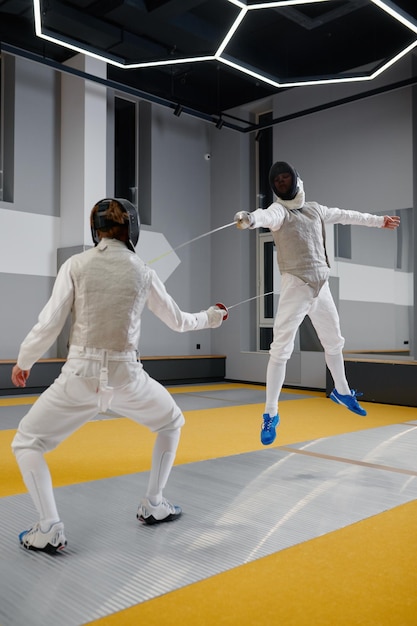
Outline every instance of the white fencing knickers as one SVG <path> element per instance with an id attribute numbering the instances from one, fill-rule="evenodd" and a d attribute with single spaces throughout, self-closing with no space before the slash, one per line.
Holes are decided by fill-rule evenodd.
<path id="1" fill-rule="evenodd" d="M 267 371 L 267 378 L 265 412 L 271 415 L 276 415 L 278 399 L 285 377 L 286 363 L 292 354 L 297 330 L 307 314 L 309 316 L 325 352 L 325 359 L 334 380 L 337 389 L 341 394 L 351 393 L 346 379 L 342 351 L 345 342 L 340 329 L 339 316 L 327 281 L 324 283 L 318 295 L 314 298 L 314 292 L 311 287 L 299 278 L 291 274 L 284 273 L 282 277 L 280 297 L 277 313 L 274 321 L 273 340 L 270 346 L 270 358 Z"/>
<path id="2" fill-rule="evenodd" d="M 153 454 L 147 494 L 157 499 L 166 483 L 174 461 L 181 427 L 184 423 L 183 414 L 169 393 L 161 384 L 149 377 L 137 359 L 135 352 L 119 352 L 109 351 L 104 356 L 102 350 L 77 348 L 73 346 L 58 378 L 38 399 L 21 421 L 12 443 L 12 447 L 27 487 L 41 519 L 49 519 L 56 516 L 52 485 L 43 453 L 51 450 L 81 426 L 100 413 L 100 406 L 110 406 L 116 414 L 130 418 L 157 433 Z M 32 450 L 31 456 L 25 453 Z"/>
<path id="3" fill-rule="evenodd" d="M 285 273 L 282 277 L 281 291 L 277 313 L 274 322 L 274 328 L 273 341 L 270 347 L 270 354 L 274 361 L 287 361 L 293 352 L 296 333 L 305 316 L 309 316 L 325 351 L 329 354 L 335 354 L 342 351 L 344 344 L 344 339 L 341 333 L 338 313 L 327 281 L 315 298 L 311 287 L 299 278 L 291 274 Z"/>

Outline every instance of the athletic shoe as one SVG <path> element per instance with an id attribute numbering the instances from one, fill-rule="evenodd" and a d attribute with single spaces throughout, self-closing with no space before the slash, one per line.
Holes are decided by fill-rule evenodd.
<path id="1" fill-rule="evenodd" d="M 48 532 L 43 532 L 40 527 L 40 523 L 38 522 L 31 528 L 19 534 L 19 540 L 21 544 L 25 549 L 45 552 L 49 554 L 53 554 L 64 549 L 67 544 L 66 538 L 64 534 L 64 526 L 62 522 L 58 522 L 52 525 Z"/>
<path id="2" fill-rule="evenodd" d="M 276 428 L 279 424 L 279 417 L 280 416 L 276 415 L 272 417 L 268 414 L 263 414 L 263 422 L 261 430 L 261 441 L 263 445 L 269 445 L 273 443 L 276 437 Z"/>
<path id="3" fill-rule="evenodd" d="M 159 523 L 172 521 L 180 517 L 182 513 L 181 507 L 172 504 L 164 498 L 158 506 L 153 506 L 147 498 L 143 498 L 140 504 L 137 513 L 137 519 L 142 522 L 151 525 Z"/>
<path id="4" fill-rule="evenodd" d="M 361 407 L 357 401 L 356 397 L 363 395 L 362 393 L 358 393 L 354 390 L 351 390 L 351 394 L 343 395 L 338 393 L 335 388 L 330 395 L 330 399 L 339 404 L 343 405 L 351 411 L 357 414 L 362 416 L 366 416 L 367 414 L 366 410 Z"/>

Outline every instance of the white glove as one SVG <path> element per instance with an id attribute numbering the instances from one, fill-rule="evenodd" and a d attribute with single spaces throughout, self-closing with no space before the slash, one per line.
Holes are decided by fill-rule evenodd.
<path id="1" fill-rule="evenodd" d="M 234 222 L 236 223 L 237 228 L 242 229 L 246 229 L 252 226 L 253 220 L 253 219 L 250 213 L 245 211 L 240 211 L 235 214 L 234 218 Z"/>
<path id="2" fill-rule="evenodd" d="M 206 311 L 208 319 L 208 324 L 210 328 L 216 328 L 222 325 L 225 310 L 216 306 L 212 306 Z"/>

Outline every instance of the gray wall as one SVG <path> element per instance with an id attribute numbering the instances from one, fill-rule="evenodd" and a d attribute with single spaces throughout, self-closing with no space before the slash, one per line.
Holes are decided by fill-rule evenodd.
<path id="1" fill-rule="evenodd" d="M 15 131 L 15 178 L 13 210 L 30 212 L 47 215 L 59 216 L 60 147 L 59 122 L 59 74 L 41 65 L 16 58 L 15 109 L 14 127 Z M 5 55 L 6 60 L 10 58 Z"/>
<path id="2" fill-rule="evenodd" d="M 14 93 L 9 85 L 4 97 L 14 99 L 12 122 L 14 129 L 14 164 L 4 173 L 14 179 L 12 201 L 0 203 L 1 230 L 0 239 L 0 280 L 1 290 L 0 325 L 2 329 L 0 344 L 0 359 L 12 359 L 16 357 L 20 341 L 36 321 L 39 310 L 49 297 L 56 268 L 56 250 L 59 245 L 59 131 L 58 124 L 59 98 L 57 88 L 58 76 L 46 67 L 20 59 L 3 55 L 2 61 L 10 75 L 15 75 Z M 54 348 L 44 356 L 56 356 Z"/>
<path id="3" fill-rule="evenodd" d="M 412 89 L 404 89 L 383 94 L 303 117 L 277 126 L 274 139 L 274 155 L 278 158 L 284 157 L 297 165 L 305 182 L 306 196 L 328 206 L 335 206 L 374 213 L 392 214 L 396 210 L 412 207 L 413 199 L 412 122 Z M 340 310 L 342 330 L 346 338 L 345 348 L 349 350 L 386 349 L 397 347 L 396 328 L 403 316 L 395 314 L 395 291 L 391 296 L 386 292 L 391 288 L 389 272 L 379 300 L 375 301 L 363 294 L 362 301 L 356 300 L 356 294 L 362 291 L 364 282 L 375 283 L 375 277 L 364 268 L 358 273 L 351 264 L 343 265 L 333 262 L 333 274 L 343 276 L 340 286 Z M 394 261 L 393 245 L 397 236 L 391 232 L 358 227 L 352 242 L 367 247 L 367 258 L 375 258 L 374 265 L 380 267 L 381 250 Z M 384 77 L 385 81 L 394 82 L 407 77 L 411 68 L 410 63 L 404 63 L 401 70 L 397 67 Z M 353 260 L 358 265 L 362 264 L 363 253 L 353 247 Z M 287 109 L 280 100 L 275 107 L 275 115 L 280 115 Z M 410 340 L 408 324 L 403 333 L 403 340 Z M 348 283 L 357 283 L 354 289 L 346 289 Z M 356 314 L 352 314 L 357 304 Z"/>
<path id="4" fill-rule="evenodd" d="M 210 191 L 211 161 L 206 161 L 204 155 L 210 152 L 210 134 L 208 125 L 186 115 L 176 118 L 168 108 L 152 107 L 152 174 L 151 179 L 152 231 L 163 233 L 173 249 L 211 230 Z M 192 312 L 206 309 L 213 303 L 210 291 L 211 271 L 210 262 L 212 239 L 208 236 L 178 250 L 176 254 L 181 262 L 165 283 L 167 289 L 183 310 Z M 210 330 L 183 334 L 174 333 L 146 310 L 143 320 L 143 332 L 140 343 L 141 355 L 192 354 L 210 354 L 212 350 Z M 142 257 L 140 241 L 137 252 Z M 195 348 L 200 343 L 200 349 Z"/>
<path id="5" fill-rule="evenodd" d="M 274 125 L 274 160 L 288 160 L 297 167 L 304 181 L 307 198 L 327 205 L 356 210 L 391 214 L 394 210 L 413 207 L 413 107 L 412 88 L 404 88 L 300 117 Z M 383 304 L 366 300 L 357 290 L 366 291 L 362 274 L 354 278 L 353 267 L 343 268 L 343 279 L 340 284 L 340 310 L 342 331 L 346 338 L 346 350 L 386 349 L 410 339 L 410 318 L 414 316 L 412 304 L 396 306 L 396 294 L 384 295 Z M 273 110 L 274 118 L 279 118 L 399 81 L 410 76 L 412 59 L 408 58 L 372 83 L 310 87 L 287 90 L 272 100 L 258 103 L 246 108 L 253 114 Z M 226 149 L 224 136 L 215 135 L 213 153 L 218 155 L 219 162 L 213 171 L 212 186 L 217 192 L 213 215 L 219 211 L 218 206 L 230 206 L 229 218 L 236 209 L 252 210 L 256 207 L 256 196 L 253 192 L 242 200 L 243 187 L 253 175 L 237 138 Z M 215 336 L 213 345 L 218 351 L 222 345 L 227 345 L 227 377 L 264 382 L 268 355 L 248 353 L 246 332 L 249 325 L 252 336 L 256 331 L 247 304 L 232 311 L 229 324 L 223 326 Z M 256 293 L 256 281 L 251 274 L 254 260 L 248 264 L 251 236 L 248 232 L 239 233 L 226 231 L 223 236 L 223 251 L 222 266 L 213 258 L 213 284 L 221 284 L 232 292 L 234 301 L 242 300 Z M 294 354 L 288 365 L 286 384 L 321 386 L 325 376 L 324 358 L 321 353 L 300 352 Z M 368 230 L 367 245 L 374 247 L 376 265 L 381 256 L 381 250 L 389 240 L 390 232 Z M 355 300 L 345 299 L 345 291 L 355 293 Z M 333 267 L 333 275 L 337 278 L 340 262 Z M 373 334 L 372 344 L 368 343 L 370 327 Z M 243 110 L 233 112 L 244 116 Z M 386 280 L 385 291 L 391 286 Z M 373 256 L 370 248 L 366 256 Z"/>
<path id="6" fill-rule="evenodd" d="M 57 250 L 61 248 L 59 192 L 60 180 L 59 74 L 50 69 L 23 59 L 16 59 L 14 197 L 12 202 L 0 202 L 0 214 L 3 224 L 0 252 L 0 281 L 2 289 L 0 359 L 15 359 L 22 339 L 35 321 L 40 308 L 48 297 L 57 268 Z M 412 88 L 407 88 L 362 100 L 274 126 L 274 157 L 292 161 L 302 174 L 308 197 L 324 204 L 374 212 L 385 212 L 413 206 Z M 198 236 L 232 222 L 235 211 L 256 209 L 254 136 L 223 129 L 186 115 L 176 118 L 171 110 L 152 105 L 151 117 L 150 190 L 152 224 L 143 228 L 143 232 L 162 233 L 173 249 Z M 218 301 L 230 306 L 256 295 L 256 232 L 239 231 L 231 226 L 176 250 L 179 264 L 166 280 L 167 288 L 183 310 L 198 311 Z M 256 353 L 256 302 L 252 301 L 231 309 L 228 322 L 218 330 L 184 334 L 173 333 L 147 311 L 144 317 L 140 350 L 143 355 L 227 354 L 226 376 L 231 379 L 264 382 L 268 353 Z M 411 61 L 406 59 L 372 84 L 329 86 L 292 89 L 279 94 L 270 102 L 255 103 L 237 112 L 246 117 L 273 108 L 275 117 L 334 100 L 408 77 Z M 286 383 L 325 388 L 325 367 L 322 353 L 298 352 L 289 361 Z M 380 320 L 381 307 L 365 301 L 360 303 L 344 299 L 342 280 L 340 286 L 340 309 L 346 338 L 359 337 L 364 318 Z M 387 318 L 389 327 L 396 326 L 399 337 L 410 313 L 407 307 L 400 313 L 392 308 Z M 108 190 L 111 194 L 111 168 L 108 168 Z M 57 356 L 55 347 L 45 356 Z M 387 329 L 381 324 L 381 336 Z"/>
<path id="7" fill-rule="evenodd" d="M 24 59 L 4 56 L 5 62 L 15 69 L 14 114 L 15 135 L 14 136 L 14 200 L 0 202 L 2 229 L 0 236 L 0 278 L 2 289 L 1 325 L 4 330 L 0 342 L 0 359 L 16 359 L 21 340 L 36 321 L 39 311 L 48 299 L 58 266 L 57 251 L 61 250 L 64 233 L 60 233 L 60 142 L 60 74 L 45 66 Z M 178 119 L 167 109 L 155 106 L 152 110 L 151 190 L 147 190 L 152 199 L 152 224 L 143 228 L 145 238 L 147 229 L 164 234 L 172 249 L 211 230 L 210 198 L 210 162 L 203 157 L 210 151 L 210 129 L 207 124 L 185 115 Z M 178 251 L 179 265 L 165 283 L 167 288 L 183 310 L 196 311 L 208 308 L 212 303 L 210 290 L 211 278 L 211 240 L 207 237 Z M 186 334 L 174 333 L 148 312 L 144 316 L 140 350 L 143 355 L 188 354 L 210 354 L 212 350 L 210 330 Z M 44 356 L 48 357 L 61 356 L 55 344 Z M 109 169 L 108 192 L 112 193 L 111 167 Z M 77 152 L 73 154 L 73 162 L 82 160 Z M 88 215 L 90 207 L 82 207 L 82 213 Z M 112 149 L 111 139 L 107 145 Z"/>

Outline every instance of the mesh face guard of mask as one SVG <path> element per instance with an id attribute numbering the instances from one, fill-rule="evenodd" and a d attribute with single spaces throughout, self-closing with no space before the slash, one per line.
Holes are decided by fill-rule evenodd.
<path id="1" fill-rule="evenodd" d="M 279 161 L 273 164 L 270 170 L 269 175 L 269 182 L 272 190 L 275 195 L 283 200 L 292 200 L 296 196 L 298 189 L 297 184 L 298 174 L 294 167 L 287 163 Z M 277 191 L 275 187 L 274 180 L 278 175 L 283 173 L 287 173 L 291 174 L 292 178 L 292 185 L 289 191 L 285 194 L 280 196 Z"/>

